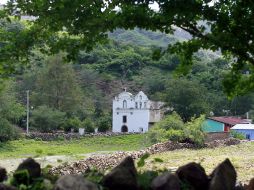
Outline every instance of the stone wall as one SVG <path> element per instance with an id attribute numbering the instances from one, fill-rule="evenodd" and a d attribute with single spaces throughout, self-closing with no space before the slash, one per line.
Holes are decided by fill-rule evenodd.
<path id="1" fill-rule="evenodd" d="M 230 137 L 230 133 L 228 132 L 211 132 L 206 134 L 206 138 L 205 140 L 206 142 L 210 142 L 216 140 L 224 140 L 229 138 Z"/>
<path id="2" fill-rule="evenodd" d="M 49 133 L 31 132 L 33 133 L 26 134 L 26 138 L 33 139 L 41 140 L 45 141 L 60 140 L 65 140 L 78 139 L 84 137 L 94 137 L 99 136 L 103 137 L 116 136 L 125 135 L 136 134 L 140 134 L 138 133 L 115 133 L 111 132 L 103 133 L 93 133 L 81 135 L 78 133 L 67 133 L 61 132 Z M 211 133 L 207 133 L 206 136 L 205 142 L 211 142 L 217 140 L 224 140 L 229 138 L 230 137 L 230 133 L 226 132 L 213 132 Z"/>
<path id="3" fill-rule="evenodd" d="M 135 160 L 141 157 L 145 154 L 154 154 L 168 151 L 172 151 L 178 149 L 192 149 L 197 148 L 195 145 L 187 143 L 177 143 L 169 141 L 168 142 L 160 143 L 153 145 L 150 147 L 143 150 L 138 151 L 126 152 L 118 152 L 110 154 L 100 155 L 95 155 L 79 161 L 73 163 L 60 165 L 61 166 L 54 167 L 48 172 L 51 174 L 63 175 L 72 174 L 79 174 L 84 173 L 90 170 L 90 168 L 96 168 L 100 170 L 106 170 L 110 168 L 112 168 L 119 164 L 123 159 L 129 156 Z M 219 140 L 213 141 L 209 143 L 205 143 L 205 147 L 208 148 L 214 148 L 220 146 L 226 146 L 238 144 L 240 143 L 240 140 L 232 138 L 228 138 L 230 139 L 223 140 Z"/>
<path id="4" fill-rule="evenodd" d="M 26 138 L 40 140 L 46 141 L 59 140 L 64 140 L 79 139 L 83 137 L 97 137 L 95 136 L 101 137 L 118 136 L 122 135 L 139 134 L 137 133 L 115 133 L 111 132 L 103 133 L 93 133 L 81 135 L 78 133 L 65 133 L 61 132 L 51 133 L 47 133 L 31 132 L 33 133 L 26 134 Z"/>

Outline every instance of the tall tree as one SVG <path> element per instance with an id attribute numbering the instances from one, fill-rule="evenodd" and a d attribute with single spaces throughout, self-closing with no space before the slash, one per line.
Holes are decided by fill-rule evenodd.
<path id="1" fill-rule="evenodd" d="M 174 33 L 176 27 L 186 31 L 192 35 L 192 39 L 188 41 L 178 42 L 168 48 L 170 52 L 179 54 L 182 65 L 191 65 L 192 55 L 200 49 L 210 49 L 214 51 L 219 51 L 226 57 L 233 57 L 231 72 L 225 80 L 224 85 L 229 96 L 237 94 L 241 94 L 254 89 L 254 51 L 253 40 L 254 32 L 253 28 L 254 22 L 253 16 L 254 8 L 254 2 L 241 0 L 222 0 L 218 1 L 210 0 L 139 0 L 107 0 L 103 1 L 99 0 L 94 1 L 90 0 L 85 1 L 79 0 L 75 1 L 65 0 L 61 1 L 53 0 L 54 1 L 42 0 L 38 1 L 13 0 L 8 3 L 9 13 L 18 15 L 25 14 L 37 17 L 33 24 L 25 34 L 23 39 L 31 43 L 25 43 L 24 50 L 44 38 L 53 53 L 63 49 L 70 53 L 70 58 L 74 58 L 79 49 L 91 49 L 96 42 L 105 40 L 107 36 L 107 31 L 112 31 L 117 28 L 132 29 L 135 27 L 152 30 L 158 30 L 164 33 Z M 158 9 L 154 10 L 150 4 L 158 5 Z M 64 29 L 66 33 L 56 35 Z M 250 72 L 249 76 L 244 74 L 246 70 Z M 73 38 L 73 35 L 78 35 L 80 38 Z M 162 54 L 157 51 L 158 55 Z M 31 34 L 28 39 L 28 34 Z"/>
<path id="2" fill-rule="evenodd" d="M 171 80 L 167 85 L 166 94 L 167 92 L 166 100 L 170 106 L 174 108 L 174 109 L 181 117 L 184 121 L 190 121 L 191 118 L 195 116 L 196 117 L 202 115 L 200 114 L 205 114 L 209 115 L 210 110 L 211 112 L 211 107 L 207 100 L 208 96 L 206 95 L 208 94 L 207 89 L 196 82 L 185 80 L 187 79 L 183 79 L 179 80 Z"/>
<path id="3" fill-rule="evenodd" d="M 53 57 L 50 57 L 45 65 L 40 72 L 37 77 L 35 92 L 33 92 L 32 97 L 32 102 L 37 106 L 41 105 L 45 105 L 50 107 L 67 113 L 72 114 L 79 110 L 82 105 L 82 100 L 81 102 L 82 95 L 76 76 L 73 69 L 72 69 L 71 65 L 66 64 L 65 65 L 61 55 L 57 55 Z"/>
<path id="4" fill-rule="evenodd" d="M 15 95 L 14 85 L 15 87 L 15 85 L 13 81 L 1 81 L 2 89 L 0 92 L 0 116 L 2 119 L 6 119 L 9 123 L 14 124 L 18 124 L 19 120 L 25 115 L 25 110 L 24 106 L 20 103 L 18 101 Z"/>

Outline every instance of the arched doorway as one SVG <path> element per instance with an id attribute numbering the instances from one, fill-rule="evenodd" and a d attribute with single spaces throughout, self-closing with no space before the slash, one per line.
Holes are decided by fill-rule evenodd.
<path id="1" fill-rule="evenodd" d="M 128 132 L 128 127 L 125 125 L 123 125 L 121 129 L 121 132 Z"/>

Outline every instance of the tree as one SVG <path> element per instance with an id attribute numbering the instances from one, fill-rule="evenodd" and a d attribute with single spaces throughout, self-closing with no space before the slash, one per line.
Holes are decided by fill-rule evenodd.
<path id="1" fill-rule="evenodd" d="M 17 124 L 21 118 L 25 115 L 25 109 L 23 105 L 19 103 L 16 97 L 15 98 L 14 83 L 13 81 L 2 81 L 2 84 L 3 88 L 0 92 L 0 117 L 5 119 L 11 123 L 12 124 Z"/>
<path id="2" fill-rule="evenodd" d="M 1 81 L 2 83 L 1 84 L 2 90 L 0 90 L 0 142 L 10 140 L 19 137 L 19 132 L 16 127 L 13 126 L 17 124 L 18 124 L 20 119 L 25 115 L 25 110 L 24 108 L 17 100 L 14 93 L 14 85 L 13 81 Z"/>
<path id="3" fill-rule="evenodd" d="M 85 132 L 88 133 L 93 133 L 95 130 L 93 121 L 89 118 L 87 118 L 82 122 L 82 126 L 85 128 Z"/>
<path id="4" fill-rule="evenodd" d="M 254 5 L 253 1 L 245 1 L 223 0 L 219 1 L 207 0 L 196 0 L 192 1 L 182 0 L 148 0 L 134 1 L 116 0 L 94 1 L 71 1 L 67 0 L 61 1 L 26 1 L 14 0 L 9 2 L 7 12 L 18 15 L 23 14 L 34 16 L 37 18 L 26 34 L 31 34 L 33 40 L 23 37 L 31 43 L 26 43 L 25 49 L 44 39 L 50 48 L 51 52 L 56 52 L 63 49 L 70 53 L 70 57 L 74 58 L 80 49 L 91 49 L 95 43 L 106 39 L 108 31 L 112 31 L 117 28 L 130 29 L 137 27 L 153 31 L 158 30 L 164 33 L 173 33 L 176 27 L 188 32 L 192 35 L 192 39 L 188 41 L 178 42 L 173 45 L 169 46 L 168 50 L 173 53 L 177 53 L 180 57 L 181 63 L 188 66 L 192 63 L 192 55 L 200 49 L 210 49 L 214 51 L 220 51 L 224 57 L 233 57 L 232 67 L 231 72 L 224 81 L 224 85 L 229 96 L 237 94 L 241 94 L 254 89 L 253 81 L 254 53 L 253 39 L 254 31 L 252 27 L 254 23 L 253 17 Z M 160 9 L 156 10 L 151 8 L 151 4 L 157 4 Z M 250 76 L 242 73 L 246 70 L 251 72 Z M 73 35 L 78 35 L 80 38 L 74 38 Z M 58 35 L 64 29 L 64 34 Z"/>
<path id="5" fill-rule="evenodd" d="M 9 141 L 7 140 L 16 139 L 18 136 L 19 138 L 19 133 L 16 128 L 12 125 L 11 125 L 9 121 L 4 118 L 0 118 L 0 142 Z"/>
<path id="6" fill-rule="evenodd" d="M 101 132 L 106 132 L 110 130 L 112 125 L 112 118 L 111 114 L 104 114 L 99 118 L 97 119 L 96 124 L 98 128 L 98 131 Z"/>
<path id="7" fill-rule="evenodd" d="M 23 54 L 28 55 L 29 53 L 28 46 L 32 47 L 32 43 L 28 45 L 29 41 L 24 37 L 27 35 L 24 25 L 17 21 L 15 21 L 9 22 L 9 21 L 5 19 L 1 19 L 1 14 L 2 10 L 0 10 L 0 55 L 1 53 L 0 62 L 0 77 L 6 77 L 13 73 L 15 73 L 19 72 L 21 68 L 21 64 L 24 60 L 24 56 L 19 56 Z M 23 59 L 19 59 L 22 57 Z"/>
<path id="8" fill-rule="evenodd" d="M 54 131 L 58 129 L 62 126 L 65 120 L 65 113 L 58 110 L 53 109 L 46 106 L 39 106 L 38 108 L 33 111 L 31 118 L 31 126 L 38 130 L 42 132 L 50 132 Z"/>
<path id="9" fill-rule="evenodd" d="M 179 80 L 172 80 L 168 83 L 166 91 L 167 97 L 166 95 L 166 100 L 170 106 L 174 108 L 174 109 L 182 118 L 185 122 L 189 120 L 193 117 L 197 117 L 202 114 L 208 114 L 211 110 L 210 106 L 207 100 L 207 89 L 198 83 L 193 81 L 189 81 L 186 79 L 181 79 Z"/>
<path id="10" fill-rule="evenodd" d="M 73 118 L 69 118 L 65 123 L 64 121 L 63 128 L 65 132 L 71 132 L 71 128 L 72 130 L 73 128 L 74 132 L 78 132 L 79 130 L 80 127 L 81 129 L 82 122 L 78 119 L 80 118 L 75 117 Z"/>
<path id="11" fill-rule="evenodd" d="M 32 102 L 36 105 L 34 106 L 46 105 L 49 107 L 65 112 L 70 115 L 74 114 L 76 112 L 80 109 L 82 105 L 81 98 L 82 94 L 75 74 L 71 66 L 63 63 L 62 57 L 59 55 L 50 58 L 37 77 L 36 84 L 35 92 L 33 92 L 32 97 Z"/>
<path id="12" fill-rule="evenodd" d="M 246 116 L 245 114 L 249 111 L 250 111 L 254 103 L 254 96 L 253 94 L 249 94 L 244 96 L 238 97 L 236 97 L 232 99 L 230 107 L 230 110 L 233 115 Z"/>

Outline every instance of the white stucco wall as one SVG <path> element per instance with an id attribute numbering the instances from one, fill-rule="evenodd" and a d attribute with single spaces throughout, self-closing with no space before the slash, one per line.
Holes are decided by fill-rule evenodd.
<path id="1" fill-rule="evenodd" d="M 124 125 L 128 127 L 128 132 L 145 132 L 149 131 L 148 130 L 149 114 L 149 110 L 117 110 L 113 115 L 113 132 L 121 132 L 122 126 L 124 126 Z M 123 123 L 123 116 L 126 116 L 127 118 L 127 122 L 125 123 Z M 141 131 L 141 127 L 144 130 L 142 131 Z"/>
<path id="2" fill-rule="evenodd" d="M 148 127 L 150 114 L 149 110 L 150 106 L 150 102 L 145 94 L 141 91 L 135 96 L 128 92 L 123 92 L 116 96 L 114 100 L 113 101 L 113 106 L 112 131 L 115 132 L 121 132 L 122 126 L 127 126 L 128 130 L 128 132 L 146 132 L 148 131 Z M 125 124 L 123 121 L 123 116 L 127 116 L 127 121 Z"/>

